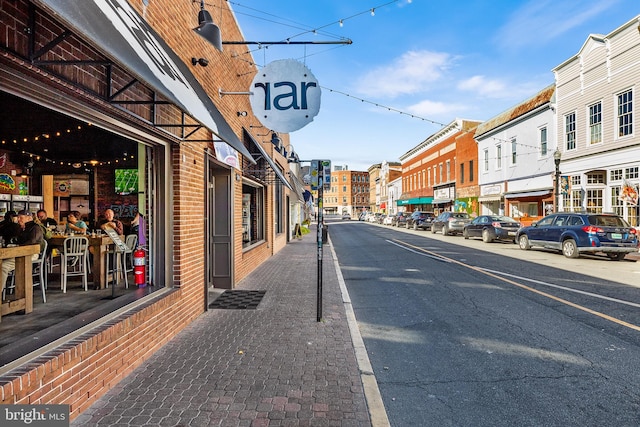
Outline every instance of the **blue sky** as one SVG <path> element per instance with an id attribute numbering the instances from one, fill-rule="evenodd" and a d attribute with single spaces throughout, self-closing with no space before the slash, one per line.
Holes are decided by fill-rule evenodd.
<path id="1" fill-rule="evenodd" d="M 260 67 L 279 59 L 297 59 L 309 68 L 322 87 L 322 105 L 314 121 L 303 128 L 290 134 L 293 147 L 302 159 L 330 159 L 334 165 L 346 165 L 352 170 L 366 170 L 373 164 L 385 161 L 398 161 L 401 155 L 456 118 L 487 120 L 531 96 L 554 81 L 552 69 L 578 52 L 590 34 L 607 34 L 639 14 L 640 8 L 637 0 L 541 0 L 527 1 L 505 0 L 396 0 L 271 0 L 229 0 L 240 24 L 246 40 L 269 41 L 289 39 L 299 41 L 333 41 L 343 38 L 352 39 L 352 45 L 275 45 L 265 48 L 252 47 L 254 60 Z"/>

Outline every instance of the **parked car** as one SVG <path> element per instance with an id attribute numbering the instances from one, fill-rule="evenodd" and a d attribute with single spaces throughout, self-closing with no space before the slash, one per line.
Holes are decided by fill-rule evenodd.
<path id="1" fill-rule="evenodd" d="M 341 219 L 344 220 L 351 220 L 351 215 L 349 213 L 345 212 L 343 214 L 342 212 L 342 216 Z"/>
<path id="2" fill-rule="evenodd" d="M 418 211 L 413 211 L 411 215 L 407 217 L 406 224 L 406 228 L 413 228 L 414 230 L 421 229 L 425 230 L 431 227 L 431 223 L 435 217 L 434 213 Z"/>
<path id="3" fill-rule="evenodd" d="M 489 243 L 495 240 L 511 241 L 515 243 L 517 232 L 521 226 L 520 222 L 508 216 L 492 215 L 481 215 L 474 219 L 468 224 L 463 227 L 463 235 L 465 239 L 474 238 L 481 238 L 484 242 Z"/>
<path id="4" fill-rule="evenodd" d="M 397 227 L 405 226 L 406 225 L 407 217 L 408 217 L 407 213 L 403 212 L 398 212 L 395 216 L 394 218 L 393 225 Z"/>
<path id="5" fill-rule="evenodd" d="M 380 217 L 382 214 L 378 212 L 370 214 L 369 215 L 367 219 L 368 222 L 376 223 L 380 223 Z"/>
<path id="6" fill-rule="evenodd" d="M 638 232 L 619 216 L 614 214 L 578 213 L 556 213 L 545 217 L 533 225 L 521 228 L 517 234 L 517 239 L 520 249 L 527 250 L 534 246 L 538 246 L 561 251 L 567 258 L 576 258 L 585 253 L 602 253 L 614 260 L 622 260 L 627 253 L 638 251 Z"/>
<path id="7" fill-rule="evenodd" d="M 443 235 L 456 234 L 461 233 L 463 230 L 465 225 L 471 222 L 471 219 L 466 212 L 451 212 L 447 211 L 442 213 L 431 222 L 431 232 L 434 233 L 441 231 Z"/>
<path id="8" fill-rule="evenodd" d="M 363 212 L 359 215 L 358 220 L 361 221 L 365 221 L 366 219 L 367 213 L 365 212 Z"/>
<path id="9" fill-rule="evenodd" d="M 382 223 L 384 225 L 393 225 L 394 217 L 393 215 L 387 215 L 385 216 L 384 217 Z"/>

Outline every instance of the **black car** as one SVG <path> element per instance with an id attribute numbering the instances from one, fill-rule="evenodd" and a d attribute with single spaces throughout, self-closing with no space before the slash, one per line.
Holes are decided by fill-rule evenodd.
<path id="1" fill-rule="evenodd" d="M 474 238 L 481 238 L 484 242 L 489 243 L 495 240 L 499 240 L 515 242 L 517 232 L 522 224 L 511 217 L 498 215 L 481 215 L 473 220 L 463 228 L 463 235 L 465 239 Z"/>
<path id="2" fill-rule="evenodd" d="M 408 214 L 404 212 L 398 212 L 395 216 L 392 222 L 392 226 L 400 227 L 406 225 Z"/>
<path id="3" fill-rule="evenodd" d="M 421 229 L 425 230 L 431 226 L 431 223 L 435 217 L 434 213 L 418 211 L 414 211 L 407 219 L 406 224 L 406 228 L 413 228 L 414 230 Z"/>
<path id="4" fill-rule="evenodd" d="M 447 211 L 442 213 L 431 222 L 431 232 L 434 233 L 441 231 L 443 235 L 456 234 L 461 233 L 463 230 L 465 225 L 471 222 L 471 219 L 466 212 L 451 212 Z"/>
<path id="5" fill-rule="evenodd" d="M 521 228 L 516 235 L 521 250 L 527 250 L 535 246 L 561 251 L 567 258 L 576 258 L 585 253 L 602 253 L 614 260 L 622 260 L 627 253 L 638 252 L 638 232 L 619 216 L 614 214 L 592 213 L 556 213 L 545 217 L 533 225 Z"/>

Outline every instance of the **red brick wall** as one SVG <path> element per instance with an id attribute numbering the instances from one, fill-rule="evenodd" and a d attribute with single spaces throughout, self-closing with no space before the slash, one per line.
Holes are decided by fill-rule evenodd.
<path id="1" fill-rule="evenodd" d="M 169 216 L 172 220 L 173 273 L 167 286 L 176 288 L 146 304 L 62 345 L 0 377 L 0 402 L 7 404 L 20 403 L 31 404 L 66 403 L 71 405 L 71 419 L 76 417 L 204 311 L 204 268 L 203 249 L 205 244 L 204 225 L 205 200 L 204 153 L 207 143 L 184 143 L 171 145 L 172 196 Z M 246 46 L 225 47 L 225 52 L 218 52 L 190 29 L 196 27 L 199 4 L 187 1 L 157 0 L 150 3 L 144 17 L 188 65 L 192 57 L 205 57 L 211 62 L 207 68 L 199 66 L 191 68 L 237 135 L 259 122 L 252 116 L 248 96 L 218 96 L 218 89 L 233 91 L 247 91 L 255 71 L 251 58 L 246 55 Z M 265 242 L 247 251 L 243 250 L 240 237 L 234 240 L 235 281 L 242 279 L 284 244 L 285 234 L 273 237 L 273 189 L 269 184 L 267 193 Z M 27 54 L 27 41 L 24 31 L 27 20 L 27 0 L 0 0 L 0 43 L 5 44 L 20 57 Z M 104 79 L 102 66 L 62 67 L 52 66 L 47 70 L 100 95 L 95 100 L 95 107 L 119 116 L 115 110 L 100 99 L 105 93 Z M 72 36 L 42 59 L 100 59 L 100 55 Z M 213 13 L 226 39 L 240 40 L 242 36 L 226 4 L 222 2 L 223 11 Z M 235 216 L 233 226 L 236 236 L 241 236 L 241 205 L 242 181 L 233 179 Z M 60 26 L 47 17 L 39 16 L 40 44 L 61 33 Z M 55 86 L 64 94 L 74 92 L 52 75 L 35 70 L 34 76 Z M 155 119 L 159 122 L 168 122 L 176 117 L 176 109 L 157 106 Z M 136 84 L 125 96 L 135 99 L 148 99 L 150 92 Z M 127 106 L 137 116 L 147 120 L 153 119 L 149 106 Z M 131 77 L 116 69 L 114 91 L 129 82 Z M 192 139 L 207 139 L 208 132 L 201 129 Z M 247 117 L 237 116 L 236 111 L 248 111 Z M 134 7 L 141 8 L 143 2 L 131 2 Z M 87 92 L 77 95 L 88 99 Z"/>

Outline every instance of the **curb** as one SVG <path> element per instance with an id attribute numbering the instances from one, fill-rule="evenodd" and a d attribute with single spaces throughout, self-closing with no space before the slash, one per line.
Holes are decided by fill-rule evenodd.
<path id="1" fill-rule="evenodd" d="M 348 324 L 364 391 L 365 397 L 369 411 L 372 427 L 389 427 L 390 425 L 388 418 L 374 372 L 369 360 L 365 345 L 359 330 L 347 288 L 339 266 L 338 259 L 329 236 L 328 241 L 334 261 L 334 265 L 339 283 Z"/>

